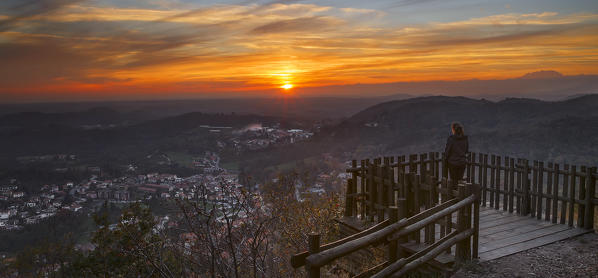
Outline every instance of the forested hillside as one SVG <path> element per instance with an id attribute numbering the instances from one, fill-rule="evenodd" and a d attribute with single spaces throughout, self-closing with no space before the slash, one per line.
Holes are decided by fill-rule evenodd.
<path id="1" fill-rule="evenodd" d="M 364 110 L 338 125 L 322 132 L 315 140 L 328 144 L 342 144 L 348 151 L 363 149 L 364 145 L 377 146 L 376 150 L 386 153 L 409 153 L 421 151 L 441 151 L 449 131 L 449 126 L 452 121 L 459 121 L 463 123 L 471 142 L 471 150 L 504 154 L 538 159 L 575 161 L 579 163 L 597 163 L 598 151 L 595 147 L 598 143 L 598 95 L 589 95 L 569 100 L 558 102 L 548 102 L 531 99 L 508 99 L 498 102 L 471 99 L 462 97 L 428 97 L 383 103 Z"/>

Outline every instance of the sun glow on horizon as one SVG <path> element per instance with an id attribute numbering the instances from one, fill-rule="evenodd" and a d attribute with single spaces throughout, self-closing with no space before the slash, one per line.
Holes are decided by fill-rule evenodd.
<path id="1" fill-rule="evenodd" d="M 117 0 L 95 1 L 59 1 L 53 6 L 22 4 L 23 0 L 3 0 L 0 5 L 0 102 L 41 101 L 60 99 L 76 100 L 149 99 L 226 96 L 315 95 L 381 95 L 408 92 L 415 95 L 442 87 L 436 83 L 417 85 L 413 83 L 433 81 L 498 80 L 517 78 L 531 72 L 548 69 L 571 75 L 598 75 L 598 14 L 593 3 L 584 0 L 558 1 L 528 0 L 535 3 L 515 5 L 506 0 L 498 0 L 482 5 L 463 0 L 446 1 L 394 1 L 369 1 L 365 4 L 352 1 L 128 1 L 124 6 Z M 491 94 L 482 88 L 479 94 Z M 409 16 L 417 9 L 418 17 Z"/>

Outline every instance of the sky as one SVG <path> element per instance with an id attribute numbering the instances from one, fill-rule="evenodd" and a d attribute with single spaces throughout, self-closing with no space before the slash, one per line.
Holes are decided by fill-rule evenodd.
<path id="1" fill-rule="evenodd" d="M 508 79 L 539 70 L 555 70 L 567 75 L 598 74 L 598 0 L 551 1 L 453 0 L 284 1 L 96 0 L 1 0 L 0 8 L 0 102 L 67 100 L 72 99 L 140 99 L 190 97 L 246 96 L 299 93 L 307 88 L 342 88 L 348 85 L 439 80 Z"/>

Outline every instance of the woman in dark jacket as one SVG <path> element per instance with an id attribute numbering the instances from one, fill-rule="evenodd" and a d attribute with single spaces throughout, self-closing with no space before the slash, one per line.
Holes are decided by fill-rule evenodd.
<path id="1" fill-rule="evenodd" d="M 468 137 L 464 134 L 464 130 L 463 125 L 457 122 L 453 122 L 451 126 L 452 135 L 448 137 L 445 149 L 445 153 L 447 161 L 450 179 L 453 186 L 457 185 L 458 180 L 462 179 L 464 174 L 467 160 L 466 159 L 466 155 L 468 152 Z"/>

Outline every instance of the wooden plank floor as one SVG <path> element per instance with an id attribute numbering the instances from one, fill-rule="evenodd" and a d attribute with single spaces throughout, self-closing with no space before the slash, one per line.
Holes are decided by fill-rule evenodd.
<path id="1" fill-rule="evenodd" d="M 479 256 L 481 261 L 487 261 L 492 260 L 562 240 L 587 233 L 592 231 L 583 229 L 575 228 L 560 224 L 534 218 L 527 216 L 522 216 L 512 213 L 487 207 L 480 207 L 480 224 L 479 247 Z M 354 218 L 344 218 L 339 221 L 346 225 L 354 227 L 356 231 L 364 229 L 363 222 Z M 424 248 L 425 244 L 417 244 L 410 242 L 407 247 L 414 250 L 420 250 Z M 436 258 L 446 264 L 451 260 L 450 257 Z M 439 239 L 440 233 L 440 226 L 436 224 L 436 239 Z M 425 242 L 423 230 L 421 232 L 421 243 Z M 453 222 L 456 222 L 456 213 L 453 216 Z"/>
<path id="2" fill-rule="evenodd" d="M 479 256 L 481 261 L 487 261 L 510 255 L 527 250 L 583 234 L 591 231 L 583 229 L 575 228 L 560 224 L 554 224 L 548 221 L 540 220 L 527 216 L 522 216 L 504 211 L 486 207 L 480 207 L 480 224 L 479 247 Z M 436 224 L 436 239 L 439 239 L 440 233 L 439 234 L 440 226 Z M 421 233 L 421 242 L 425 242 L 423 230 Z M 422 246 L 411 248 L 420 249 L 426 247 L 422 244 Z M 453 215 L 453 222 L 456 222 L 456 215 Z"/>
<path id="3" fill-rule="evenodd" d="M 589 230 L 569 227 L 569 226 L 533 218 L 529 216 L 521 216 L 500 210 L 501 211 L 486 207 L 480 207 L 480 224 L 479 255 L 481 261 L 487 261 L 514 254 L 519 252 L 538 247 L 555 242 L 590 232 Z"/>

